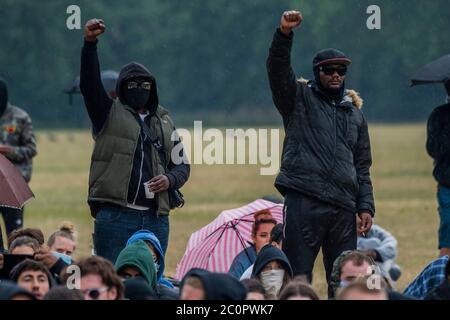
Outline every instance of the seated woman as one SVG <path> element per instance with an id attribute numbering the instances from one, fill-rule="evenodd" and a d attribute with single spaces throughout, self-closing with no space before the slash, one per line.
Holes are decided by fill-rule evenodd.
<path id="1" fill-rule="evenodd" d="M 228 274 L 235 277 L 235 278 L 240 279 L 242 275 L 255 261 L 257 255 L 263 246 L 270 243 L 270 235 L 271 231 L 277 222 L 272 216 L 271 212 L 268 210 L 263 210 L 255 213 L 254 216 L 255 221 L 252 228 L 252 236 L 253 244 L 250 246 L 242 250 L 234 259 L 229 269 Z"/>

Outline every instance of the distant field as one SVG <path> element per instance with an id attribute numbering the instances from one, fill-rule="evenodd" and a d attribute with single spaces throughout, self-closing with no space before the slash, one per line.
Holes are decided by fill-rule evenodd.
<path id="1" fill-rule="evenodd" d="M 435 198 L 436 184 L 431 175 L 432 163 L 425 150 L 425 125 L 373 125 L 370 129 L 374 162 L 372 171 L 377 211 L 376 222 L 393 233 L 397 237 L 399 244 L 399 255 L 398 262 L 404 271 L 398 285 L 401 290 L 415 277 L 426 264 L 437 256 L 437 240 L 438 218 Z M 31 186 L 37 198 L 26 207 L 25 226 L 41 227 L 47 236 L 64 220 L 70 220 L 76 224 L 78 232 L 79 246 L 77 250 L 77 257 L 91 253 L 93 223 L 86 203 L 87 191 L 87 182 L 91 151 L 93 144 L 90 135 L 87 131 L 51 131 L 37 133 L 39 154 L 35 160 L 34 173 Z M 170 239 L 167 257 L 167 274 L 173 275 L 177 264 L 182 256 L 190 234 L 211 221 L 223 210 L 238 207 L 266 194 L 278 194 L 273 186 L 274 176 L 261 176 L 257 165 L 193 165 L 190 181 L 183 189 L 187 203 L 185 207 L 172 213 Z M 327 293 L 321 258 L 318 259 L 315 267 L 314 286 L 324 298 Z"/>

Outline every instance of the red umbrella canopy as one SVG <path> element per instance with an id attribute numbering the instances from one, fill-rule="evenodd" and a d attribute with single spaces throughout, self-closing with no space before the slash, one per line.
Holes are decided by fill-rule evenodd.
<path id="1" fill-rule="evenodd" d="M 11 207 L 19 209 L 23 207 L 26 202 L 30 199 L 34 197 L 33 193 L 17 168 L 4 156 L 0 153 L 0 206 L 4 206 Z"/>

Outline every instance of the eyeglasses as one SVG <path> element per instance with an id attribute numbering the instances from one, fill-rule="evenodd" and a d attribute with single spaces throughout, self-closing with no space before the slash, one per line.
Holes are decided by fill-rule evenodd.
<path id="1" fill-rule="evenodd" d="M 127 89 L 135 89 L 139 87 L 145 90 L 148 90 L 148 92 L 151 88 L 151 82 L 142 82 L 130 81 L 128 82 L 127 83 Z"/>
<path id="2" fill-rule="evenodd" d="M 107 287 L 102 287 L 100 288 L 93 288 L 85 290 L 82 291 L 82 292 L 85 296 L 87 295 L 93 300 L 98 300 L 101 294 L 102 293 L 110 289 Z"/>
<path id="3" fill-rule="evenodd" d="M 347 71 L 347 67 L 337 67 L 325 66 L 321 66 L 320 69 L 323 73 L 329 76 L 333 75 L 336 71 L 340 77 L 346 75 Z"/>

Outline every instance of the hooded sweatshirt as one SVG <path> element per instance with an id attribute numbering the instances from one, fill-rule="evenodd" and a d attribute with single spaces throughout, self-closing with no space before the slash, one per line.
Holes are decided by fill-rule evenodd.
<path id="1" fill-rule="evenodd" d="M 245 286 L 238 280 L 231 276 L 227 274 L 223 273 L 214 273 L 206 270 L 200 269 L 194 269 L 190 270 L 185 276 L 180 286 L 180 293 L 184 285 L 185 281 L 188 277 L 195 277 L 199 278 L 202 283 L 205 294 L 205 300 L 245 300 L 247 292 Z"/>
<path id="2" fill-rule="evenodd" d="M 117 81 L 116 88 L 117 95 L 123 105 L 128 105 L 128 102 L 125 98 L 124 92 L 125 88 L 125 83 L 129 80 L 135 78 L 142 78 L 151 83 L 150 97 L 145 107 L 149 113 L 153 115 L 155 113 L 159 103 L 156 81 L 154 77 L 146 67 L 139 63 L 135 62 L 132 62 L 125 65 L 121 70 Z"/>
<path id="3" fill-rule="evenodd" d="M 272 261 L 276 261 L 282 264 L 286 273 L 292 278 L 293 276 L 293 272 L 291 266 L 287 257 L 284 252 L 277 248 L 269 244 L 262 248 L 257 256 L 253 269 L 252 273 L 252 277 L 258 276 L 262 271 L 265 265 L 266 265 Z"/>
<path id="4" fill-rule="evenodd" d="M 139 240 L 125 247 L 120 253 L 116 261 L 115 266 L 117 273 L 119 273 L 126 267 L 134 267 L 138 269 L 142 276 L 146 281 L 148 285 L 150 285 L 152 289 L 156 289 L 156 271 L 152 255 L 146 243 L 141 240 Z"/>
<path id="5" fill-rule="evenodd" d="M 163 278 L 165 267 L 165 260 L 164 253 L 162 249 L 161 245 L 158 239 L 153 232 L 144 229 L 136 232 L 129 238 L 127 242 L 127 246 L 128 246 L 141 240 L 144 241 L 149 241 L 153 246 L 156 250 L 158 254 L 158 260 L 159 268 L 157 272 L 157 283 L 165 286 L 169 288 L 174 288 L 173 284 L 168 280 Z"/>

